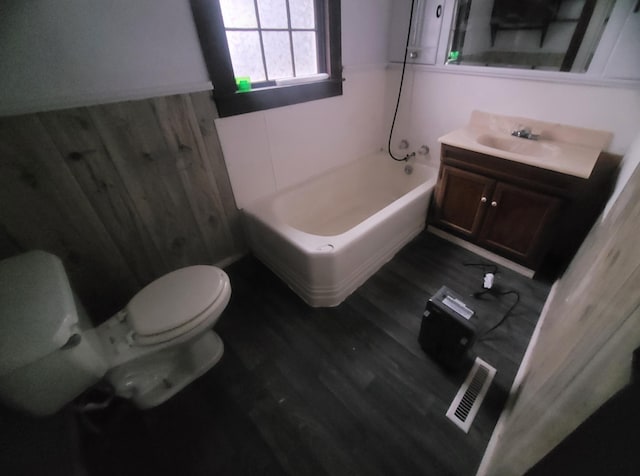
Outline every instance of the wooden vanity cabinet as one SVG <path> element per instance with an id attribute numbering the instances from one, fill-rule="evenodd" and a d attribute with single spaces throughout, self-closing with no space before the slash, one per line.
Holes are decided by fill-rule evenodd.
<path id="1" fill-rule="evenodd" d="M 487 212 L 477 240 L 480 245 L 528 265 L 534 267 L 545 250 L 551 227 L 564 201 L 554 196 L 502 182 L 498 182 L 491 197 L 486 204 Z"/>
<path id="2" fill-rule="evenodd" d="M 540 267 L 545 257 L 550 251 L 557 255 L 554 259 L 568 262 L 573 255 L 606 201 L 612 187 L 617 161 L 608 156 L 598 161 L 590 179 L 584 179 L 450 146 L 443 144 L 441 165 L 430 217 L 430 224 L 535 270 Z"/>
<path id="3" fill-rule="evenodd" d="M 456 232 L 458 235 L 473 239 L 477 238 L 485 213 L 488 199 L 492 194 L 495 183 L 493 179 L 455 167 L 443 165 L 440 171 L 436 196 L 436 204 L 435 211 L 437 223 Z"/>

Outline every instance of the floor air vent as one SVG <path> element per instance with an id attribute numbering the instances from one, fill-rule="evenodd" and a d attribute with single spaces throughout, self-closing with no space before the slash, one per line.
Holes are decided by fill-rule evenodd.
<path id="1" fill-rule="evenodd" d="M 446 414 L 446 416 L 467 433 L 475 417 L 495 375 L 496 369 L 491 366 L 477 356 L 474 364 L 469 374 L 453 400 Z"/>

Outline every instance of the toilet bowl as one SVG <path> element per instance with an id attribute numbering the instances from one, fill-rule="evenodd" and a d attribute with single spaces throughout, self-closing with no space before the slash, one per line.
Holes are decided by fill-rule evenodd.
<path id="1" fill-rule="evenodd" d="M 228 275 L 214 266 L 191 266 L 168 273 L 145 287 L 132 298 L 124 309 L 96 327 L 92 327 L 85 311 L 72 292 L 61 261 L 54 255 L 41 251 L 32 251 L 0 262 L 0 398 L 8 404 L 36 415 L 52 414 L 103 378 L 110 382 L 118 396 L 130 399 L 140 408 L 149 408 L 164 402 L 217 363 L 223 354 L 224 347 L 221 339 L 212 329 L 230 299 L 231 291 Z"/>

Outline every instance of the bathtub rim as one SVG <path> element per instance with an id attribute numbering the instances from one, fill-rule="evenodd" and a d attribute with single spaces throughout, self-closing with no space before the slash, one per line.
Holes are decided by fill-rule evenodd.
<path id="1" fill-rule="evenodd" d="M 365 234 L 374 228 L 383 216 L 390 215 L 399 210 L 405 205 L 425 193 L 429 193 L 436 184 L 431 185 L 427 182 L 420 185 L 359 223 L 345 232 L 334 235 L 315 235 L 301 230 L 290 225 L 273 213 L 268 215 L 274 220 L 265 220 L 265 217 L 252 211 L 243 210 L 243 214 L 250 215 L 252 219 L 260 221 L 300 250 L 309 254 L 332 254 L 340 247 L 350 242 L 351 236 Z M 330 245 L 334 248 L 325 248 Z M 302 246 L 303 242 L 307 246 Z"/>
<path id="2" fill-rule="evenodd" d="M 414 167 L 423 168 L 424 180 L 390 203 L 375 212 L 361 222 L 342 233 L 334 235 L 317 235 L 308 233 L 288 224 L 279 214 L 273 205 L 278 198 L 293 190 L 304 187 L 308 181 L 295 185 L 252 203 L 242 211 L 249 246 L 253 254 L 261 261 L 311 307 L 332 307 L 340 304 L 425 228 L 429 205 L 437 179 L 438 169 L 430 164 L 413 163 Z M 406 223 L 400 227 L 392 227 L 393 232 L 386 232 L 387 239 L 376 245 L 375 251 L 362 260 L 357 260 L 347 274 L 336 273 L 333 280 L 312 278 L 307 272 L 316 260 L 328 260 L 329 264 L 323 265 L 324 269 L 333 269 L 343 251 L 349 253 L 360 246 L 359 240 L 363 235 L 375 236 L 381 232 L 385 235 L 384 226 L 395 219 Z M 282 254 L 273 252 L 273 247 L 285 249 Z M 263 242 L 259 241 L 263 233 L 267 234 Z M 317 180 L 319 176 L 310 179 Z"/>
<path id="3" fill-rule="evenodd" d="M 300 188 L 312 181 L 325 177 L 339 169 L 354 164 L 371 156 L 366 156 L 348 164 L 333 168 L 320 175 L 313 177 L 302 182 L 288 187 L 266 197 L 254 201 L 242 210 L 242 214 L 258 220 L 295 246 L 301 251 L 310 254 L 332 254 L 337 247 L 343 246 L 350 241 L 351 235 L 366 233 L 374 227 L 381 215 L 387 215 L 402 208 L 404 203 L 408 203 L 425 192 L 430 193 L 433 189 L 437 181 L 438 168 L 426 163 L 412 163 L 413 168 L 417 167 L 426 172 L 426 180 L 371 215 L 361 222 L 343 233 L 331 235 L 319 235 L 306 232 L 287 223 L 274 209 L 274 201 L 282 196 Z M 325 249 L 325 245 L 332 245 L 334 249 Z M 383 154 L 372 154 L 379 157 Z"/>

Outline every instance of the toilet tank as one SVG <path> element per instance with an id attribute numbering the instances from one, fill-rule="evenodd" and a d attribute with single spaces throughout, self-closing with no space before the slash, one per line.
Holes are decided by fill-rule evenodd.
<path id="1" fill-rule="evenodd" d="M 100 379 L 106 372 L 107 366 L 89 320 L 81 307 L 77 305 L 61 260 L 54 255 L 43 251 L 33 251 L 0 261 L 0 399 L 8 405 L 35 415 L 48 415 L 54 413 Z"/>

